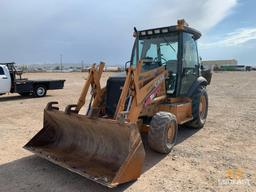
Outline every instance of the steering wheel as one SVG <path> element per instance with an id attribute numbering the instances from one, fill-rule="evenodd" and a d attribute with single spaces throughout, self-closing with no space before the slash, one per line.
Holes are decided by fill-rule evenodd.
<path id="1" fill-rule="evenodd" d="M 169 61 L 167 60 L 162 56 L 161 55 L 161 59 L 163 59 L 165 61 L 161 64 L 163 65 L 167 63 Z"/>

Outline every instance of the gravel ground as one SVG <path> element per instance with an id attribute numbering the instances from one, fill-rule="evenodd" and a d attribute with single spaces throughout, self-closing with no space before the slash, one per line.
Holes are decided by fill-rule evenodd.
<path id="1" fill-rule="evenodd" d="M 86 74 L 82 73 L 59 73 L 53 74 L 47 73 L 25 74 L 26 77 L 33 79 L 66 79 L 65 89 L 56 91 L 49 91 L 47 97 L 39 98 L 21 97 L 15 94 L 0 96 L 0 192 L 24 191 L 28 192 L 33 191 L 45 192 L 52 191 L 71 192 L 83 191 L 180 191 L 256 191 L 256 85 L 256 72 L 226 72 L 224 73 L 214 73 L 212 83 L 208 88 L 209 100 L 209 109 L 208 118 L 205 127 L 200 130 L 195 130 L 184 127 L 180 127 L 178 135 L 178 142 L 173 151 L 168 155 L 161 155 L 153 152 L 145 146 L 147 153 L 142 175 L 137 181 L 122 185 L 114 189 L 108 189 L 100 185 L 42 159 L 21 148 L 30 138 L 42 128 L 43 110 L 47 102 L 58 100 L 62 109 L 68 104 L 76 103 Z M 101 82 L 104 83 L 109 74 L 104 74 Z"/>

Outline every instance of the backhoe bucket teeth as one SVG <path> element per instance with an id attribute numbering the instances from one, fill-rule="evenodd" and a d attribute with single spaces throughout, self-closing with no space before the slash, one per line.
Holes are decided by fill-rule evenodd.
<path id="1" fill-rule="evenodd" d="M 66 113 L 58 110 L 58 108 L 47 109 L 47 107 L 44 112 L 44 124 L 43 129 L 38 132 L 24 147 L 26 149 L 42 157 L 71 171 L 79 174 L 87 178 L 109 187 L 113 187 L 119 184 L 134 180 L 140 176 L 142 167 L 144 161 L 145 153 L 144 149 L 138 128 L 136 124 L 127 123 L 121 124 L 114 120 L 99 118 L 92 118 L 74 113 Z"/>

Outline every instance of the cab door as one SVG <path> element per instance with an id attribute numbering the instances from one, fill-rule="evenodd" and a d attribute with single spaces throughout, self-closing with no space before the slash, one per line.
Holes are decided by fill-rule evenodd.
<path id="1" fill-rule="evenodd" d="M 188 92 L 194 81 L 198 78 L 199 74 L 199 61 L 198 57 L 197 44 L 193 37 L 193 35 L 188 33 L 183 33 L 183 46 L 182 63 L 181 78 L 181 82 L 180 95 L 182 96 L 186 96 Z"/>
<path id="2" fill-rule="evenodd" d="M 6 66 L 0 66 L 0 94 L 10 92 L 11 86 L 11 80 L 9 72 Z"/>

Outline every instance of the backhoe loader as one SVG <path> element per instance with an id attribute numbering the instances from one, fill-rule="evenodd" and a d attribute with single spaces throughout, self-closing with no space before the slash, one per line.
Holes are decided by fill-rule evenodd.
<path id="1" fill-rule="evenodd" d="M 120 184 L 135 180 L 140 176 L 145 156 L 145 152 L 142 140 L 142 134 L 148 134 L 148 143 L 151 149 L 157 152 L 166 154 L 170 152 L 175 144 L 177 137 L 178 125 L 184 125 L 198 129 L 204 126 L 208 110 L 208 98 L 206 90 L 209 81 L 201 76 L 201 70 L 196 41 L 201 36 L 200 32 L 189 27 L 184 20 L 178 20 L 177 25 L 173 26 L 139 31 L 135 29 L 134 34 L 135 39 L 129 67 L 126 67 L 126 72 L 122 75 L 109 77 L 105 87 L 101 87 L 100 80 L 104 67 L 104 63 L 92 66 L 79 98 L 77 104 L 67 106 L 63 112 L 56 106 L 58 102 L 49 102 L 44 111 L 44 117 L 43 128 L 26 144 L 24 148 L 52 162 L 94 181 L 109 187 L 114 187 Z M 85 111 L 81 110 L 85 103 L 87 93 L 90 93 L 90 101 Z"/>

